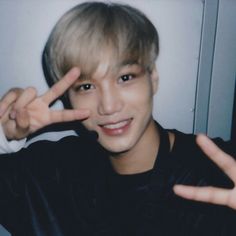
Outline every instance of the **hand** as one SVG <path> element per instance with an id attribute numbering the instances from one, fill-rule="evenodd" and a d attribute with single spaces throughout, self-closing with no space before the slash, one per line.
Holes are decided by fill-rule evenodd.
<path id="1" fill-rule="evenodd" d="M 71 85 L 75 82 L 78 77 L 80 73 L 79 68 L 72 68 L 62 79 L 49 89 L 46 93 L 41 96 L 37 96 L 36 90 L 33 88 L 28 88 L 24 90 L 20 89 L 13 89 L 8 92 L 0 101 L 0 121 L 3 127 L 5 134 L 8 139 L 20 139 L 25 137 L 43 127 L 50 124 L 60 122 L 64 122 L 83 119 L 88 118 L 89 114 L 89 110 L 51 110 L 49 107 L 50 104 L 69 89 Z"/>
<path id="2" fill-rule="evenodd" d="M 181 197 L 192 200 L 216 204 L 223 205 L 227 206 L 233 209 L 236 209 L 236 187 L 230 190 L 221 188 L 211 187 L 198 187 L 179 185 L 174 185 L 174 192 Z M 213 161 L 222 169 L 225 174 L 229 176 L 234 183 L 234 187 L 236 183 L 236 161 L 229 155 L 224 152 L 219 148 L 208 138 L 204 135 L 199 135 L 197 138 L 197 143 L 209 158 Z"/>

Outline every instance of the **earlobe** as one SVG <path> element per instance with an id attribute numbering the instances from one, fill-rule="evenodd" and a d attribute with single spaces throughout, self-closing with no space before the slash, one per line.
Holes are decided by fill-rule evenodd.
<path id="1" fill-rule="evenodd" d="M 154 66 L 151 72 L 151 77 L 152 85 L 153 95 L 156 94 L 156 93 L 158 89 L 159 76 L 158 73 L 156 66 Z"/>

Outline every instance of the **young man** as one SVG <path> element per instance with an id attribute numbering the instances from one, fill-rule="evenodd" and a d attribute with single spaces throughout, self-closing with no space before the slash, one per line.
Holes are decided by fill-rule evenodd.
<path id="1" fill-rule="evenodd" d="M 109 3 L 89 2 L 77 6 L 65 14 L 59 21 L 50 35 L 43 54 L 43 63 L 46 76 L 52 88 L 42 96 L 37 97 L 35 89 L 31 88 L 24 90 L 14 89 L 5 95 L 0 102 L 0 112 L 2 128 L 6 137 L 4 141 L 8 146 L 8 140 L 24 138 L 39 129 L 51 123 L 75 120 L 80 120 L 89 132 L 81 130 L 81 137 L 67 137 L 57 142 L 41 141 L 13 154 L 2 155 L 0 162 L 0 222 L 15 235 L 230 235 L 235 235 L 236 229 L 235 225 L 236 213 L 229 208 L 194 202 L 177 197 L 173 191 L 174 184 L 180 184 L 204 186 L 232 187 L 235 180 L 235 162 L 231 157 L 221 151 L 205 137 L 200 137 L 198 141 L 202 147 L 230 177 L 232 182 L 207 158 L 196 144 L 194 135 L 186 135 L 174 130 L 165 130 L 152 118 L 153 95 L 157 92 L 158 76 L 155 64 L 159 49 L 157 31 L 149 20 L 139 11 L 129 6 Z M 183 197 L 225 205 L 235 209 L 235 189 L 230 190 L 213 188 L 201 189 L 176 186 L 175 191 Z M 66 106 L 75 110 L 51 111 L 47 106 L 61 95 Z M 231 144 L 215 140 L 219 146 L 232 155 L 236 155 Z M 96 141 L 91 133 L 95 133 Z"/>

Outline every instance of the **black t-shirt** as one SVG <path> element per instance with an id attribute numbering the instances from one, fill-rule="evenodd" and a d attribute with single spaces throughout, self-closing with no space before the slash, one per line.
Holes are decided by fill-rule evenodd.
<path id="1" fill-rule="evenodd" d="M 204 186 L 208 185 L 232 188 L 233 184 L 214 163 L 206 157 L 195 143 L 195 136 L 185 134 L 172 130 L 175 135 L 175 142 L 171 152 L 167 131 L 158 126 L 161 136 L 161 142 L 159 151 L 153 169 L 149 171 L 139 174 L 125 175 L 119 175 L 112 170 L 111 166 L 107 165 L 107 176 L 106 180 L 108 186 L 107 190 L 108 196 L 103 205 L 110 204 L 107 214 L 111 217 L 110 222 L 113 226 L 114 231 L 112 235 L 177 235 L 236 235 L 236 213 L 229 208 L 185 200 L 180 198 L 175 195 L 172 189 L 174 184 L 182 184 Z M 221 140 L 215 140 L 216 143 L 233 155 L 235 155 L 235 148 L 229 143 L 222 142 Z"/>
<path id="2" fill-rule="evenodd" d="M 232 187 L 232 183 L 204 156 L 195 143 L 194 135 L 186 135 L 173 130 L 176 136 L 173 150 L 168 152 L 168 143 L 166 139 L 166 131 L 159 127 L 162 134 L 160 150 L 153 170 L 138 175 L 128 176 L 120 176 L 113 172 L 106 154 L 95 141 L 87 137 L 67 137 L 57 142 L 41 141 L 33 144 L 28 148 L 14 154 L 1 155 L 0 160 L 0 222 L 14 235 L 34 236 L 89 235 L 181 235 L 236 235 L 235 212 L 227 208 L 198 203 L 194 203 L 175 197 L 171 187 L 176 183 L 200 185 L 213 184 L 211 185 Z M 229 145 L 220 141 L 217 143 L 223 145 L 226 150 L 234 152 Z"/>

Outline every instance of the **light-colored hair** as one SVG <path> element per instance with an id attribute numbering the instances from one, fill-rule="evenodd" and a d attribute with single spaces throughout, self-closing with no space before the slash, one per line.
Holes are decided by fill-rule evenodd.
<path id="1" fill-rule="evenodd" d="M 159 43 L 158 34 L 155 28 L 148 18 L 140 11 L 128 5 L 106 2 L 86 2 L 76 6 L 64 14 L 57 23 L 51 33 L 45 46 L 42 59 L 45 73 L 50 86 L 61 78 L 68 70 L 74 66 L 78 66 L 81 70 L 81 74 L 87 76 L 91 76 L 96 70 L 98 66 L 104 59 L 108 59 L 109 63 L 109 69 L 120 63 L 129 62 L 133 62 L 138 63 L 148 70 L 154 65 L 159 51 Z"/>

